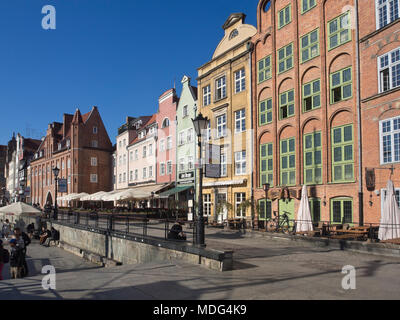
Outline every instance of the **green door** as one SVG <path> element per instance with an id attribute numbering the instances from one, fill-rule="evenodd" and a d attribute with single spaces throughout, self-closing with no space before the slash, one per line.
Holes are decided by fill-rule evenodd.
<path id="1" fill-rule="evenodd" d="M 279 213 L 281 217 L 285 212 L 288 215 L 290 222 L 291 227 L 293 225 L 293 221 L 290 221 L 295 219 L 295 208 L 294 203 L 295 203 L 294 199 L 289 199 L 291 200 L 279 200 Z"/>

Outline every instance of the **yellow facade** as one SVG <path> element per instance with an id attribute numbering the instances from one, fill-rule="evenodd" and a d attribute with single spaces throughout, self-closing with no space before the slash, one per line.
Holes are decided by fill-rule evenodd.
<path id="1" fill-rule="evenodd" d="M 245 14 L 232 14 L 224 25 L 225 36 L 219 44 L 211 61 L 198 68 L 199 112 L 210 119 L 211 135 L 210 143 L 221 146 L 223 155 L 225 155 L 226 175 L 218 179 L 204 178 L 203 192 L 204 212 L 212 220 L 226 221 L 227 219 L 242 218 L 251 219 L 251 210 L 249 206 L 246 210 L 238 210 L 237 206 L 246 200 L 252 200 L 253 143 L 252 138 L 251 77 L 251 49 L 249 45 L 252 36 L 256 33 L 256 29 L 252 26 L 244 24 Z M 221 91 L 221 77 L 225 77 L 225 98 Z M 217 210 L 218 199 L 222 202 L 226 201 L 229 205 L 219 206 L 221 210 Z M 238 131 L 236 127 L 236 116 L 240 117 Z M 212 95 L 207 101 L 204 90 Z M 240 160 L 236 163 L 235 158 L 236 153 Z M 226 134 L 225 134 L 223 123 L 226 123 Z M 241 167 L 236 171 L 235 163 Z M 245 158 L 245 168 L 242 166 Z"/>

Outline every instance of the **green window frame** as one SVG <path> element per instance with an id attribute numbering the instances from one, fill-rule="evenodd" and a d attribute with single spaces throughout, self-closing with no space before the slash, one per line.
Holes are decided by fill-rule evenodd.
<path id="1" fill-rule="evenodd" d="M 347 223 L 352 224 L 353 222 L 353 199 L 344 197 L 342 198 L 335 198 L 331 199 L 331 222 L 334 223 Z"/>
<path id="2" fill-rule="evenodd" d="M 290 139 L 281 140 L 280 145 L 280 182 L 281 186 L 292 186 L 296 184 L 296 161 L 295 142 L 295 138 L 288 138 Z"/>
<path id="3" fill-rule="evenodd" d="M 303 85 L 302 90 L 303 100 L 302 98 L 303 106 L 303 113 L 317 109 L 321 107 L 321 83 L 320 79 L 317 79 Z"/>
<path id="4" fill-rule="evenodd" d="M 318 198 L 310 198 L 309 201 L 310 210 L 312 218 L 313 223 L 317 223 L 321 221 L 321 200 Z"/>
<path id="5" fill-rule="evenodd" d="M 350 11 L 349 11 L 335 18 L 328 22 L 328 49 L 331 50 L 340 46 L 352 40 L 351 32 Z"/>
<path id="6" fill-rule="evenodd" d="M 330 75 L 330 86 L 331 90 L 330 99 L 331 104 L 333 104 L 350 99 L 353 95 L 352 90 L 353 86 L 352 79 L 352 67 L 347 67 L 335 72 Z"/>
<path id="7" fill-rule="evenodd" d="M 292 16 L 291 11 L 291 4 L 289 4 L 289 5 L 285 7 L 278 12 L 278 29 L 280 29 L 289 24 L 291 21 Z"/>
<path id="8" fill-rule="evenodd" d="M 259 125 L 262 126 L 271 123 L 273 119 L 273 115 L 272 98 L 270 98 L 260 102 L 259 109 Z"/>
<path id="9" fill-rule="evenodd" d="M 332 128 L 332 178 L 333 182 L 354 182 L 354 141 L 353 124 Z"/>
<path id="10" fill-rule="evenodd" d="M 293 60 L 293 43 L 291 43 L 283 47 L 278 50 L 278 62 L 277 60 L 278 68 L 278 74 L 280 74 L 289 70 L 293 68 L 294 65 Z"/>
<path id="11" fill-rule="evenodd" d="M 261 83 L 272 78 L 272 65 L 271 60 L 272 58 L 270 54 L 269 56 L 265 57 L 265 58 L 258 61 L 258 83 Z"/>
<path id="12" fill-rule="evenodd" d="M 304 135 L 304 147 L 303 145 L 304 153 L 304 184 L 308 185 L 317 184 L 322 184 L 322 136 L 321 131 L 308 134 Z"/>
<path id="13" fill-rule="evenodd" d="M 301 45 L 301 53 L 300 51 L 301 58 L 300 56 L 301 63 L 304 63 L 311 60 L 316 57 L 320 56 L 319 35 L 319 28 L 318 28 L 303 36 L 300 41 Z"/>
<path id="14" fill-rule="evenodd" d="M 262 200 L 259 200 L 259 221 L 266 221 L 271 219 L 272 217 L 272 204 L 271 200 L 264 199 L 260 199 Z"/>
<path id="15" fill-rule="evenodd" d="M 302 0 L 302 11 L 301 9 L 302 14 L 303 14 L 309 11 L 316 6 L 317 2 L 316 0 Z"/>
<path id="16" fill-rule="evenodd" d="M 291 117 L 295 115 L 294 94 L 294 89 L 291 89 L 291 90 L 284 92 L 279 95 L 279 112 L 280 120 L 282 120 Z"/>
<path id="17" fill-rule="evenodd" d="M 260 146 L 260 187 L 262 187 L 265 183 L 269 183 L 272 187 L 273 185 L 273 143 L 268 143 Z"/>

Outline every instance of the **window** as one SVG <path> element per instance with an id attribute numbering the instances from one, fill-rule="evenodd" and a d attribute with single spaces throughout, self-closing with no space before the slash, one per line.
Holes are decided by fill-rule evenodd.
<path id="1" fill-rule="evenodd" d="M 246 210 L 242 208 L 239 208 L 240 205 L 245 201 L 246 201 L 246 193 L 235 193 L 235 200 L 236 216 L 239 217 L 245 217 L 246 215 Z"/>
<path id="2" fill-rule="evenodd" d="M 98 128 L 97 127 L 93 127 L 93 134 L 97 134 L 98 132 Z"/>
<path id="3" fill-rule="evenodd" d="M 194 136 L 194 130 L 193 128 L 189 128 L 187 132 L 187 141 L 188 143 L 193 142 Z"/>
<path id="4" fill-rule="evenodd" d="M 303 63 L 312 59 L 318 56 L 319 56 L 319 29 L 317 29 L 307 34 L 301 38 L 301 63 Z"/>
<path id="5" fill-rule="evenodd" d="M 160 142 L 160 150 L 161 152 L 165 151 L 165 141 L 163 138 Z"/>
<path id="6" fill-rule="evenodd" d="M 346 100 L 352 97 L 352 67 L 346 68 L 331 74 L 330 78 L 331 94 L 331 104 L 333 104 L 341 101 Z"/>
<path id="7" fill-rule="evenodd" d="M 268 220 L 272 218 L 272 210 L 271 201 L 269 200 L 261 199 L 263 200 L 259 200 L 259 220 L 262 221 Z"/>
<path id="8" fill-rule="evenodd" d="M 320 199 L 316 198 L 310 198 L 309 201 L 310 210 L 312 218 L 312 221 L 315 223 L 320 222 L 321 218 L 321 203 Z"/>
<path id="9" fill-rule="evenodd" d="M 282 73 L 292 68 L 293 66 L 293 43 L 290 44 L 278 50 L 278 73 Z"/>
<path id="10" fill-rule="evenodd" d="M 222 99 L 226 97 L 226 77 L 224 76 L 216 80 L 216 100 L 218 100 Z"/>
<path id="11" fill-rule="evenodd" d="M 145 136 L 145 131 L 141 131 L 139 134 L 139 139 L 143 139 Z"/>
<path id="12" fill-rule="evenodd" d="M 61 143 L 58 143 L 58 151 L 61 150 L 62 146 Z"/>
<path id="13" fill-rule="evenodd" d="M 172 174 L 172 161 L 168 161 L 167 164 L 167 174 Z"/>
<path id="14" fill-rule="evenodd" d="M 380 122 L 379 126 L 380 128 L 380 154 L 381 164 L 388 164 L 393 163 L 400 162 L 400 116 L 395 118 L 387 119 Z"/>
<path id="15" fill-rule="evenodd" d="M 400 48 L 398 48 L 378 58 L 378 62 L 379 82 L 380 86 L 379 91 L 384 92 L 395 88 L 400 87 Z"/>
<path id="16" fill-rule="evenodd" d="M 352 223 L 353 221 L 353 203 L 351 198 L 336 198 L 331 200 L 331 222 L 336 223 Z"/>
<path id="17" fill-rule="evenodd" d="M 238 93 L 244 91 L 246 87 L 245 69 L 242 69 L 234 73 L 235 79 L 235 93 Z"/>
<path id="18" fill-rule="evenodd" d="M 133 181 L 133 171 L 130 171 L 130 176 L 129 181 Z"/>
<path id="19" fill-rule="evenodd" d="M 348 181 L 350 182 L 354 180 L 354 166 L 353 143 L 353 125 L 345 125 L 347 126 L 337 127 L 332 129 L 332 160 L 333 166 L 332 170 L 333 178 L 333 182 L 344 182 Z"/>
<path id="20" fill-rule="evenodd" d="M 377 8 L 377 27 L 378 29 L 383 27 L 399 18 L 399 0 L 376 0 Z"/>
<path id="21" fill-rule="evenodd" d="M 147 146 L 144 146 L 143 149 L 143 158 L 146 158 L 147 156 Z"/>
<path id="22" fill-rule="evenodd" d="M 172 137 L 170 136 L 171 137 L 167 137 L 167 150 L 171 150 L 172 148 Z"/>
<path id="23" fill-rule="evenodd" d="M 126 173 L 123 173 L 123 181 L 125 184 L 126 180 Z"/>
<path id="24" fill-rule="evenodd" d="M 183 131 L 179 133 L 178 137 L 178 141 L 179 145 L 181 145 L 185 144 L 185 131 Z"/>
<path id="25" fill-rule="evenodd" d="M 123 157 L 123 164 L 126 165 L 126 154 L 124 154 Z"/>
<path id="26" fill-rule="evenodd" d="M 162 125 L 162 128 L 166 128 L 170 126 L 170 122 L 168 118 L 165 118 Z"/>
<path id="27" fill-rule="evenodd" d="M 149 146 L 149 156 L 152 156 L 153 154 L 153 146 L 151 143 Z"/>
<path id="28" fill-rule="evenodd" d="M 97 148 L 98 146 L 98 141 L 97 140 L 93 140 L 91 141 L 91 145 L 93 148 Z"/>
<path id="29" fill-rule="evenodd" d="M 125 148 L 126 144 L 126 139 L 124 139 L 123 141 L 123 145 Z"/>
<path id="30" fill-rule="evenodd" d="M 185 160 L 184 158 L 180 158 L 179 163 L 179 171 L 184 171 L 185 169 Z"/>
<path id="31" fill-rule="evenodd" d="M 67 163 L 67 167 L 69 170 L 71 166 L 71 162 L 70 159 L 68 159 Z"/>
<path id="32" fill-rule="evenodd" d="M 119 183 L 122 183 L 122 174 L 119 174 Z"/>
<path id="33" fill-rule="evenodd" d="M 90 177 L 90 182 L 93 183 L 97 183 L 98 182 L 97 178 L 97 174 L 91 174 Z"/>
<path id="34" fill-rule="evenodd" d="M 278 27 L 279 29 L 283 27 L 291 22 L 291 5 L 286 6 L 286 7 L 279 11 L 278 16 Z"/>
<path id="35" fill-rule="evenodd" d="M 235 133 L 240 133 L 246 131 L 246 122 L 245 113 L 245 109 L 241 109 L 243 110 L 236 111 L 235 114 Z"/>
<path id="36" fill-rule="evenodd" d="M 96 167 L 97 165 L 97 157 L 92 157 L 91 160 L 91 166 L 92 166 Z M 64 163 L 63 164 L 64 166 Z"/>
<path id="37" fill-rule="evenodd" d="M 194 168 L 194 160 L 193 156 L 188 156 L 188 170 L 193 170 Z"/>
<path id="38" fill-rule="evenodd" d="M 268 143 L 260 146 L 260 184 L 261 188 L 264 184 L 269 183 L 272 187 L 273 183 L 273 145 L 272 143 Z"/>
<path id="39" fill-rule="evenodd" d="M 139 180 L 138 179 L 138 169 L 135 169 L 135 181 Z"/>
<path id="40" fill-rule="evenodd" d="M 234 29 L 231 33 L 229 37 L 229 40 L 231 40 L 239 35 L 239 33 L 237 29 Z"/>
<path id="41" fill-rule="evenodd" d="M 280 94 L 279 102 L 280 108 L 280 120 L 288 118 L 292 116 L 294 116 L 294 91 L 293 89 L 291 90 Z"/>
<path id="42" fill-rule="evenodd" d="M 160 163 L 160 174 L 161 176 L 165 175 L 165 163 Z"/>
<path id="43" fill-rule="evenodd" d="M 188 115 L 188 106 L 187 105 L 183 107 L 182 115 L 183 117 L 187 117 Z"/>
<path id="44" fill-rule="evenodd" d="M 203 88 L 203 105 L 206 106 L 210 105 L 211 103 L 211 86 L 209 85 Z"/>
<path id="45" fill-rule="evenodd" d="M 204 194 L 203 197 L 203 214 L 210 217 L 211 215 L 211 204 L 212 206 L 211 199 L 211 194 Z"/>
<path id="46" fill-rule="evenodd" d="M 235 152 L 235 174 L 238 175 L 242 175 L 246 174 L 246 151 L 242 151 L 240 152 Z"/>
<path id="47" fill-rule="evenodd" d="M 226 118 L 226 114 L 223 115 L 218 117 L 217 118 L 217 136 L 218 138 L 225 137 L 227 133 L 227 127 Z"/>
<path id="48" fill-rule="evenodd" d="M 272 122 L 273 117 L 272 102 L 272 98 L 270 98 L 266 100 L 260 102 L 259 107 L 259 125 L 262 126 Z"/>
<path id="49" fill-rule="evenodd" d="M 260 83 L 269 79 L 272 77 L 271 64 L 271 55 L 270 55 L 265 58 L 259 61 L 258 64 L 258 83 Z"/>
<path id="50" fill-rule="evenodd" d="M 226 177 L 227 175 L 227 154 L 225 153 L 221 153 L 221 160 L 220 158 L 221 166 L 221 177 Z"/>
<path id="51" fill-rule="evenodd" d="M 384 203 L 386 200 L 387 193 L 387 189 L 381 189 L 381 209 L 383 212 Z M 395 188 L 395 196 L 398 207 L 400 207 L 400 190 L 399 188 Z"/>
<path id="52" fill-rule="evenodd" d="M 153 176 L 153 166 L 150 166 L 149 169 L 149 178 L 152 178 Z"/>
<path id="53" fill-rule="evenodd" d="M 316 6 L 316 0 L 302 0 L 302 14 L 303 14 L 310 10 L 314 7 Z"/>
<path id="54" fill-rule="evenodd" d="M 321 132 L 315 132 L 310 134 L 304 135 L 304 184 L 322 184 L 322 151 L 321 136 Z"/>
<path id="55" fill-rule="evenodd" d="M 68 139 L 66 143 L 67 148 L 70 148 L 70 140 Z"/>
<path id="56" fill-rule="evenodd" d="M 328 49 L 330 50 L 350 41 L 351 41 L 351 31 L 350 12 L 348 12 L 328 22 Z"/>
<path id="57" fill-rule="evenodd" d="M 211 122 L 209 121 L 207 126 L 206 133 L 206 141 L 210 141 L 211 139 Z"/>
<path id="58" fill-rule="evenodd" d="M 146 179 L 147 177 L 147 168 L 143 168 L 143 179 Z"/>
<path id="59" fill-rule="evenodd" d="M 310 110 L 316 109 L 321 107 L 320 85 L 320 79 L 311 82 L 303 85 L 303 112 L 312 111 Z"/>
<path id="60" fill-rule="evenodd" d="M 295 138 L 291 138 L 289 139 L 281 141 L 281 154 L 280 158 L 281 174 L 281 186 L 290 186 L 296 184 L 296 167 L 295 144 Z"/>
<path id="61" fill-rule="evenodd" d="M 138 149 L 136 149 L 135 152 L 135 160 L 138 160 Z"/>
<path id="62" fill-rule="evenodd" d="M 63 160 L 61 162 L 61 167 L 63 171 L 65 168 L 65 164 Z M 97 157 L 96 159 L 96 166 L 97 164 Z"/>

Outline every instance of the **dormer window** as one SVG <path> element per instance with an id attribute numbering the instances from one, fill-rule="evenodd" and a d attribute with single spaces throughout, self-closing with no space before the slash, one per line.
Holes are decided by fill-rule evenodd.
<path id="1" fill-rule="evenodd" d="M 145 137 L 145 132 L 143 131 L 139 133 L 139 139 L 141 139 Z"/>
<path id="2" fill-rule="evenodd" d="M 229 40 L 231 40 L 239 35 L 239 33 L 237 29 L 234 29 L 231 33 L 229 37 Z"/>
<path id="3" fill-rule="evenodd" d="M 66 142 L 66 147 L 69 148 L 70 148 L 70 142 L 69 138 Z"/>
<path id="4" fill-rule="evenodd" d="M 58 150 L 61 150 L 61 143 L 58 143 Z"/>
<path id="5" fill-rule="evenodd" d="M 170 123 L 169 119 L 167 118 L 165 118 L 162 125 L 162 128 L 165 128 L 169 127 Z"/>
<path id="6" fill-rule="evenodd" d="M 98 132 L 98 128 L 97 127 L 93 127 L 93 134 L 97 134 Z"/>

